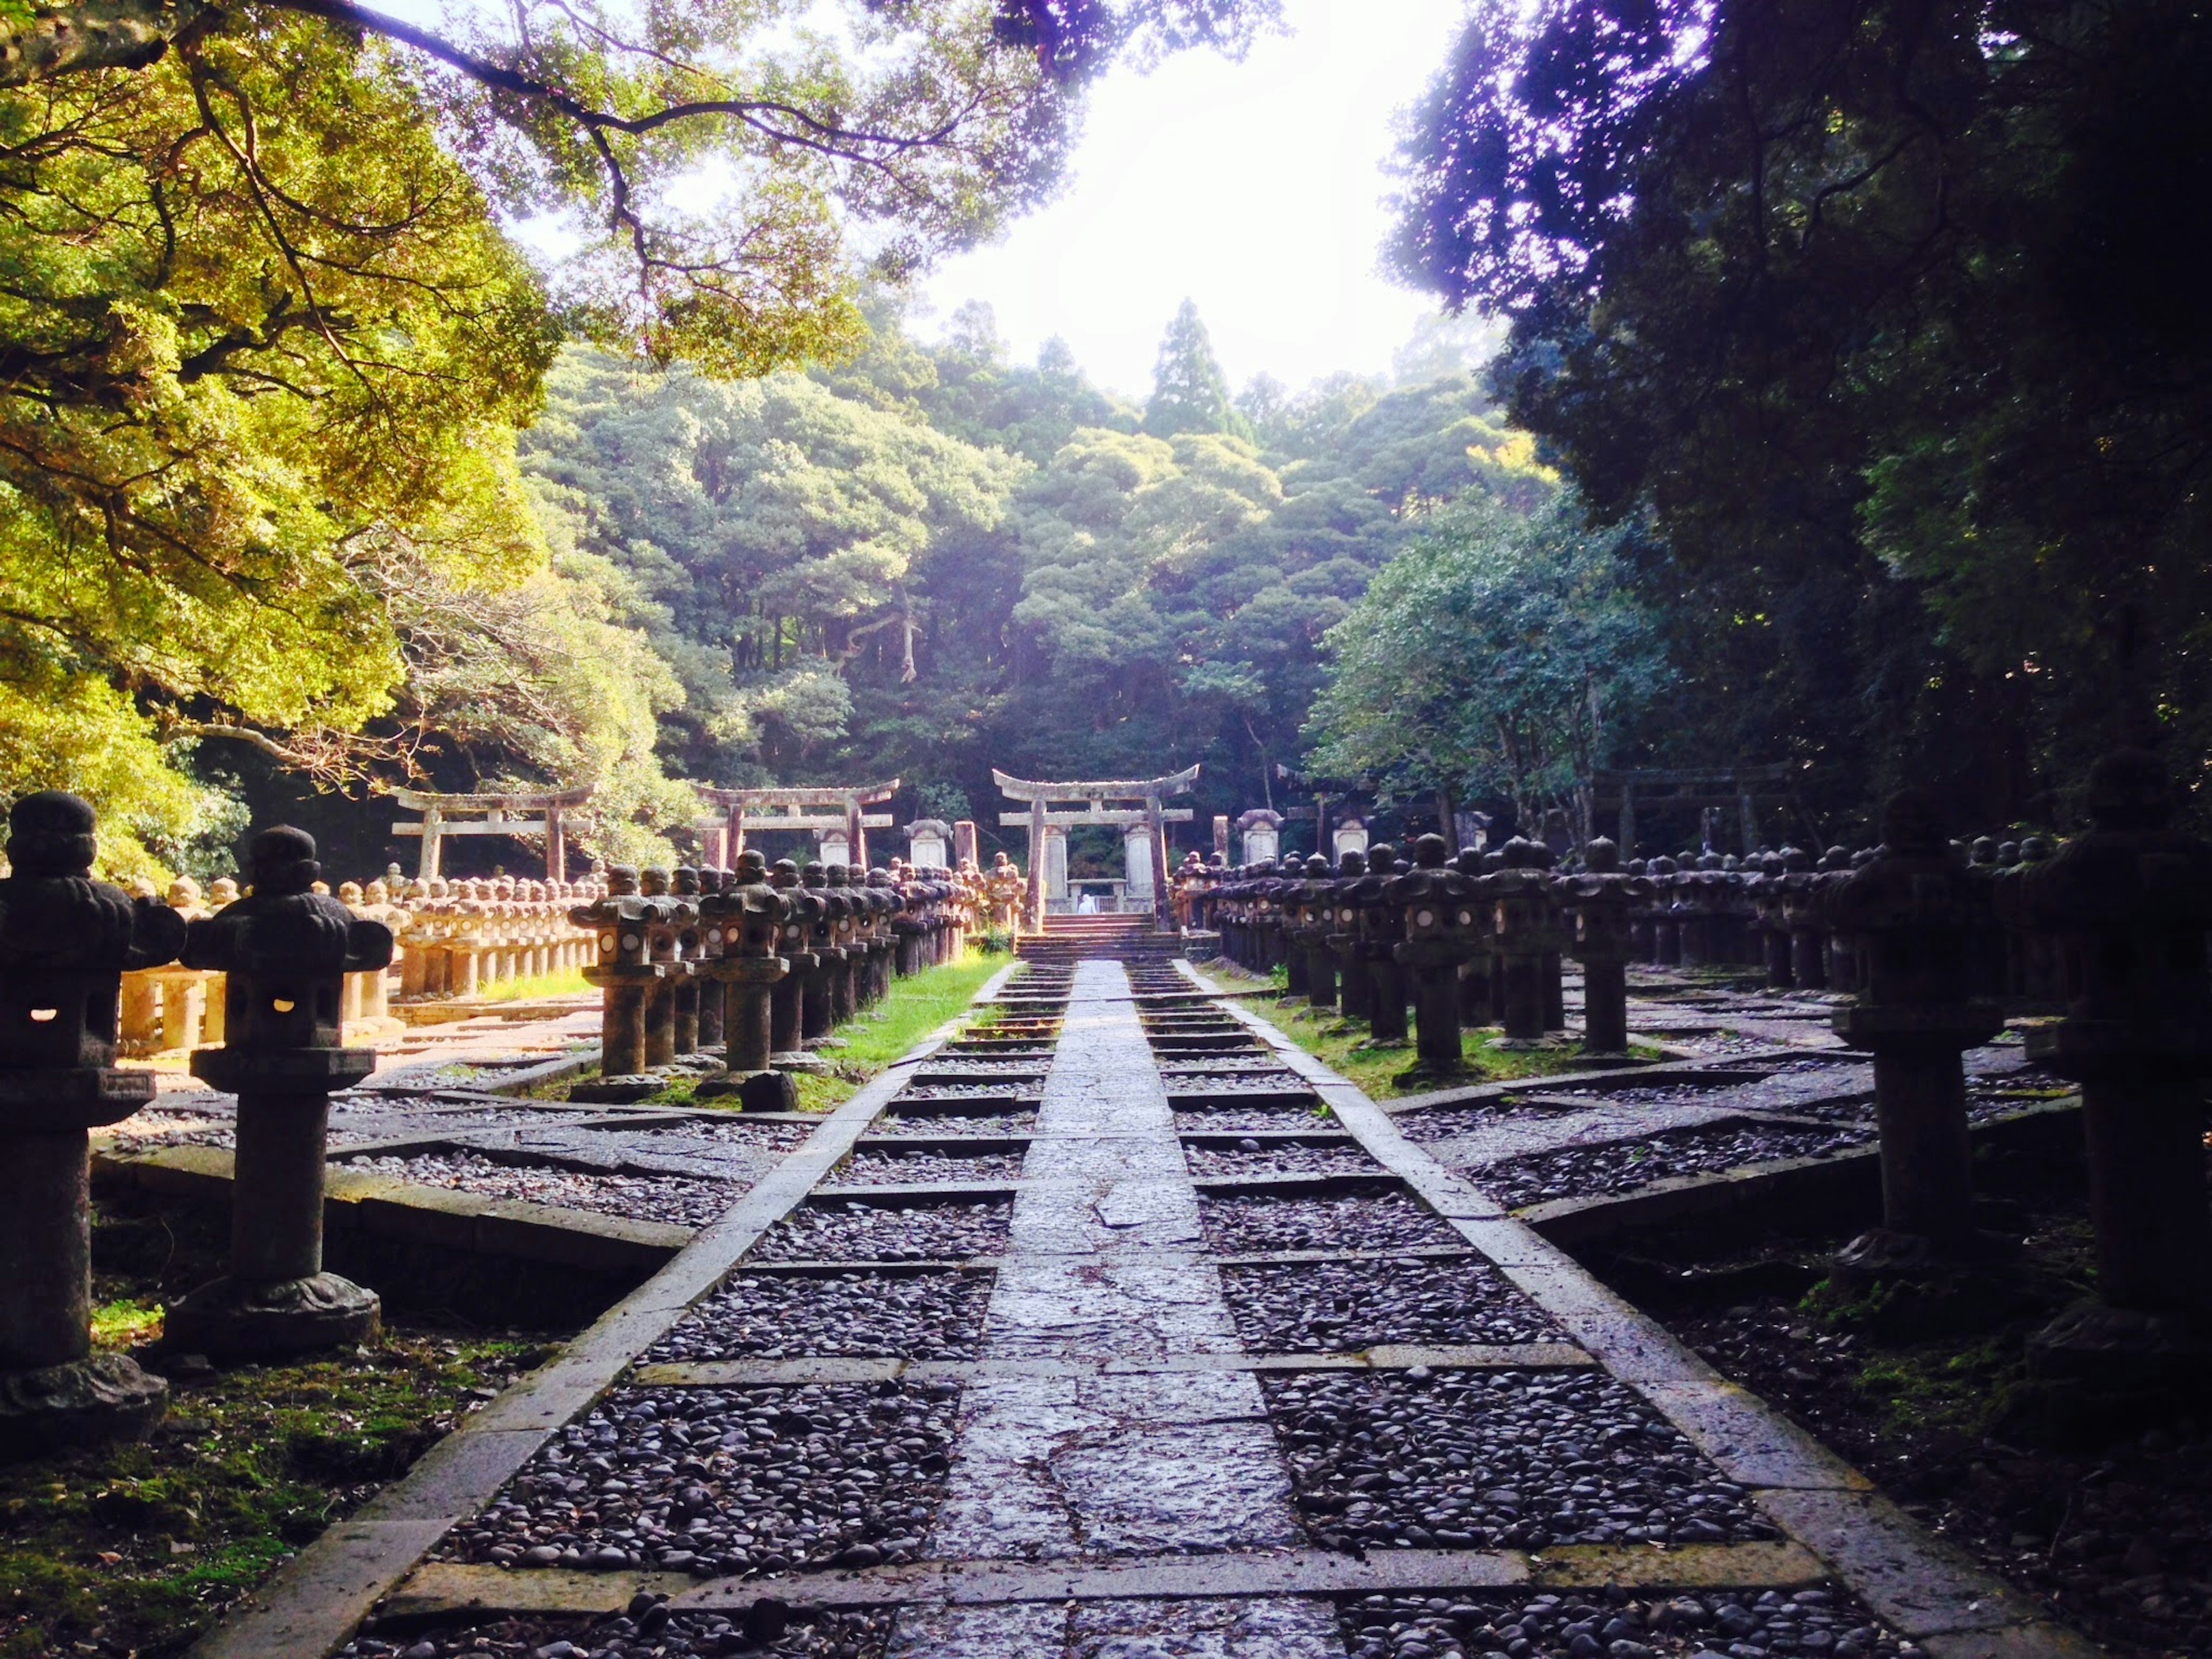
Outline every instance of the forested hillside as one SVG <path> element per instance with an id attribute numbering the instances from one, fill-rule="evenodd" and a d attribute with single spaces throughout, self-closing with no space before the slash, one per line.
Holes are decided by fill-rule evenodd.
<path id="1" fill-rule="evenodd" d="M 619 756 L 599 774 L 611 800 L 669 823 L 663 776 L 726 784 L 902 777 L 916 810 L 995 820 L 991 766 L 1046 775 L 1146 774 L 1202 763 L 1202 811 L 1237 811 L 1268 798 L 1275 763 L 1298 759 L 1301 728 L 1322 678 L 1323 639 L 1402 545 L 1446 505 L 1473 497 L 1527 511 L 1553 494 L 1548 477 L 1498 418 L 1452 342 L 1430 343 L 1406 384 L 1342 378 L 1294 398 L 1263 382 L 1232 401 L 1197 314 L 1188 307 L 1167 329 L 1154 397 L 1141 409 L 1101 392 L 1055 343 L 1031 366 L 1011 363 L 984 311 L 963 312 L 939 345 L 924 346 L 884 307 L 867 351 L 840 368 L 727 382 L 572 350 L 550 376 L 548 413 L 523 439 L 523 466 L 568 580 L 600 596 L 654 659 L 659 742 L 653 757 Z"/>

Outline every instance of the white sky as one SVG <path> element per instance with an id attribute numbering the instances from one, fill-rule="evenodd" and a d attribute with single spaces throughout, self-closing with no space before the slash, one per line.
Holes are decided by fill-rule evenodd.
<path id="1" fill-rule="evenodd" d="M 1382 205 L 1393 114 L 1425 88 L 1464 16 L 1463 0 L 1287 0 L 1290 35 L 1262 40 L 1240 64 L 1200 52 L 1177 58 L 1148 77 L 1118 70 L 1095 89 L 1068 186 L 1053 204 L 1015 225 L 1002 242 L 947 261 L 921 288 L 936 316 L 916 320 L 927 335 L 971 298 L 989 302 L 1016 361 L 1029 362 L 1046 337 L 1062 336 L 1095 380 L 1133 397 L 1148 393 L 1158 340 L 1183 297 L 1194 299 L 1233 386 L 1264 370 L 1294 389 L 1334 371 L 1381 372 L 1433 301 L 1386 282 L 1376 270 L 1390 217 Z"/>

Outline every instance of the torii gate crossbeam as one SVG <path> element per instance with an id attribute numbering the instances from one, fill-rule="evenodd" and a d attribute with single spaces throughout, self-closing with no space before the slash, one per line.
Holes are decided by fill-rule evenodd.
<path id="1" fill-rule="evenodd" d="M 1028 805 L 1026 815 L 1002 814 L 1002 826 L 1028 826 L 1030 855 L 1028 905 L 1031 927 L 1042 931 L 1046 904 L 1044 856 L 1048 829 L 1092 823 L 1146 826 L 1152 844 L 1154 890 L 1166 879 L 1168 866 L 1167 820 L 1188 821 L 1192 814 L 1185 808 L 1169 812 L 1162 808 L 1162 799 L 1188 793 L 1196 782 L 1200 768 L 1195 764 L 1181 772 L 1149 780 L 1116 780 L 1060 782 L 1019 779 L 994 768 L 994 782 L 1008 799 Z M 1082 813 L 1053 814 L 1048 810 L 1053 801 L 1083 805 Z M 1110 810 L 1109 800 L 1141 803 L 1134 809 Z"/>

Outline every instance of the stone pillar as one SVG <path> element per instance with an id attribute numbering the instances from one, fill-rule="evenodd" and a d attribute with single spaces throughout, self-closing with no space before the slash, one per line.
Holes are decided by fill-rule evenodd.
<path id="1" fill-rule="evenodd" d="M 2212 927 L 2212 844 L 2169 827 L 2174 800 L 2163 764 L 2148 753 L 2126 750 L 2100 760 L 2090 776 L 2091 829 L 2021 878 L 2027 915 L 2054 941 L 2066 1013 L 2057 1023 L 2030 1028 L 2028 1054 L 2081 1085 L 2100 1304 L 2064 1314 L 2031 1343 L 2031 1364 L 2041 1374 L 2127 1383 L 2202 1384 L 2203 1364 L 2212 1346 L 2212 1222 L 2208 1222 L 2203 1079 L 2212 1073 L 2212 979 L 2207 979 L 2206 933 Z"/>
<path id="2" fill-rule="evenodd" d="M 721 954 L 706 966 L 718 1000 L 724 1005 L 726 1040 L 725 1075 L 700 1085 L 702 1095 L 737 1094 L 744 1110 L 795 1110 L 798 1098 L 791 1078 L 770 1068 L 775 1050 L 772 1012 L 773 988 L 789 975 L 790 962 L 776 952 L 782 927 L 793 908 L 787 896 L 769 883 L 766 862 L 757 851 L 741 854 L 732 884 L 702 904 L 702 925 L 714 933 Z"/>
<path id="3" fill-rule="evenodd" d="M 1836 896 L 1836 921 L 1857 940 L 1868 977 L 1861 1000 L 1835 1015 L 1835 1029 L 1852 1046 L 1874 1052 L 1884 1201 L 1884 1225 L 1847 1246 L 1839 1265 L 1864 1274 L 1915 1266 L 1930 1253 L 1954 1251 L 1972 1231 L 1971 1156 L 1961 1054 L 2002 1030 L 2002 1012 L 1996 1002 L 1967 998 L 1968 952 L 1980 890 L 1948 845 L 1939 807 L 1926 792 L 1907 789 L 1893 797 L 1884 810 L 1884 852 L 1850 878 Z"/>
<path id="4" fill-rule="evenodd" d="M 153 1074 L 114 1069 L 121 975 L 172 959 L 185 941 L 185 922 L 178 913 L 91 878 L 96 828 L 93 809 L 76 796 L 48 791 L 19 798 L 9 812 L 9 876 L 0 878 L 0 1455 L 15 1457 L 104 1439 L 143 1437 L 164 1417 L 167 1384 L 125 1356 L 92 1354 L 88 1131 L 128 1117 L 154 1097 Z"/>
<path id="5" fill-rule="evenodd" d="M 973 820 L 957 820 L 953 823 L 953 860 L 955 867 L 964 870 L 981 862 L 977 826 Z"/>
<path id="6" fill-rule="evenodd" d="M 1630 951 L 1628 918 L 1632 908 L 1648 899 L 1648 883 L 1620 872 L 1618 848 L 1602 836 L 1589 842 L 1584 850 L 1584 872 L 1566 882 L 1566 901 L 1574 916 L 1572 952 L 1584 970 L 1584 1050 L 1592 1054 L 1625 1054 L 1628 1048 L 1626 967 Z"/>
<path id="7" fill-rule="evenodd" d="M 1064 904 L 1069 896 L 1067 836 L 1065 828 L 1048 824 L 1043 833 L 1044 897 L 1048 907 L 1055 903 Z"/>
<path id="8" fill-rule="evenodd" d="M 1148 823 L 1123 826 L 1125 870 L 1124 905 L 1153 908 L 1158 899 L 1153 864 L 1154 849 L 1152 827 Z"/>
<path id="9" fill-rule="evenodd" d="M 1215 858 L 1225 866 L 1231 853 L 1230 835 L 1230 818 L 1225 815 L 1216 815 L 1212 821 L 1213 848 Z"/>
<path id="10" fill-rule="evenodd" d="M 1461 963 L 1469 953 L 1477 932 L 1475 880 L 1446 866 L 1448 847 L 1443 836 L 1425 834 L 1415 844 L 1414 870 L 1390 883 L 1384 896 L 1403 912 L 1404 940 L 1395 948 L 1395 958 L 1415 979 L 1417 1063 L 1406 1078 L 1447 1079 L 1463 1073 L 1457 979 Z"/>
<path id="11" fill-rule="evenodd" d="M 647 1069 L 647 1004 L 649 994 L 665 972 L 664 965 L 652 961 L 639 872 L 632 866 L 618 866 L 609 869 L 607 895 L 570 913 L 576 926 L 593 929 L 598 961 L 584 969 L 584 978 L 600 990 L 602 998 L 602 1079 L 633 1077 Z"/>
<path id="12" fill-rule="evenodd" d="M 216 1089 L 238 1095 L 230 1273 L 168 1310 L 166 1340 L 179 1351 L 239 1357 L 280 1355 L 356 1344 L 373 1339 L 381 1324 L 376 1294 L 322 1268 L 326 1115 L 330 1093 L 358 1083 L 375 1067 L 373 1049 L 344 1048 L 339 1000 L 344 975 L 387 967 L 394 945 L 383 923 L 352 916 L 337 899 L 312 890 L 319 873 L 312 836 L 282 826 L 257 836 L 249 852 L 253 893 L 216 915 L 191 923 L 184 956 L 188 963 L 227 974 L 227 1046 L 194 1053 L 192 1072 Z"/>
<path id="13" fill-rule="evenodd" d="M 1272 864 L 1279 856 L 1280 815 L 1264 808 L 1249 811 L 1241 816 L 1237 823 L 1242 836 L 1243 860 L 1247 865 Z"/>

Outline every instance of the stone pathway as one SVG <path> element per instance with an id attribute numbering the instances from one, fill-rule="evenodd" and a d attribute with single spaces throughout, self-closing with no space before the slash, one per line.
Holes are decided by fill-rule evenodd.
<path id="1" fill-rule="evenodd" d="M 1198 1203 L 1160 1077 L 1119 963 L 1079 963 L 1028 1156 L 986 1328 L 985 1359 L 1071 1363 L 1077 1375 L 1023 1372 L 972 1382 L 945 1502 L 928 1546 L 940 1560 L 1161 1555 L 1290 1547 L 1304 1541 L 1255 1374 L 1165 1370 L 1179 1359 L 1243 1352 L 1216 1267 L 1206 1256 Z M 1342 1654 L 1332 1608 L 1316 1600 L 1241 1603 L 1209 1600 L 942 1608 L 902 1613 L 890 1648 L 895 1656 L 1020 1659 L 1111 1640 L 1116 1655 L 1193 1652 L 1301 1659 Z M 1085 1375 L 1104 1362 L 1152 1367 L 1127 1375 Z"/>
<path id="2" fill-rule="evenodd" d="M 1777 1055 L 1771 1098 L 1746 1073 L 1656 1075 L 1465 1091 L 1387 1110 L 1178 968 L 1032 965 L 988 996 L 967 1036 L 925 1044 L 792 1146 L 759 1145 L 757 1181 L 724 1172 L 729 1206 L 672 1263 L 544 1368 L 480 1413 L 195 1651 L 198 1659 L 684 1658 L 736 1655 L 858 1659 L 2076 1659 L 2089 1650 L 1928 1537 L 1836 1458 L 1718 1376 L 1520 1220 L 1482 1183 L 1516 1158 L 1577 1158 L 1662 1130 L 1694 1136 L 1767 1121 L 1806 1133 L 1850 1117 L 1863 1067 Z M 683 1147 L 688 1176 L 715 1179 L 711 1149 Z M 644 1125 L 617 1131 L 625 1159 L 646 1158 Z"/>

